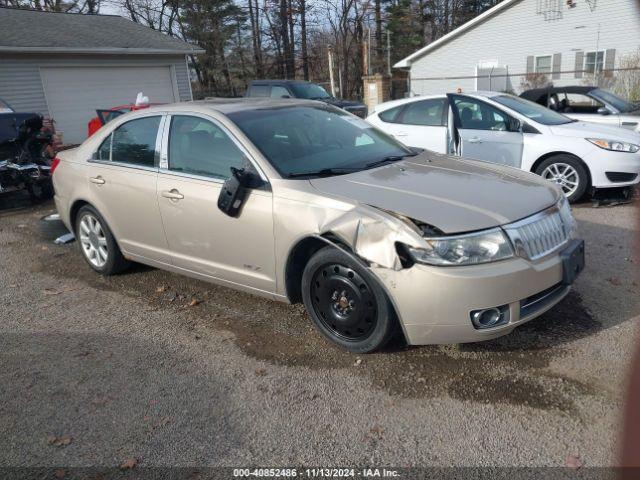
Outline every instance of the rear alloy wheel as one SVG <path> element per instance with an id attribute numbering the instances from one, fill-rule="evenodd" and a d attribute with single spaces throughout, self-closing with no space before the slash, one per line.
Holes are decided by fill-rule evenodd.
<path id="1" fill-rule="evenodd" d="M 393 335 L 396 320 L 386 295 L 376 279 L 360 264 L 338 249 L 330 247 L 326 247 L 317 252 L 308 263 L 303 274 L 303 299 L 306 307 L 318 329 L 329 339 L 350 351 L 358 353 L 366 353 L 382 348 Z"/>
<path id="2" fill-rule="evenodd" d="M 574 157 L 567 155 L 556 155 L 542 162 L 536 169 L 536 173 L 546 179 L 558 185 L 570 202 L 578 201 L 584 194 L 587 188 L 588 182 L 588 175 L 586 170 L 582 163 Z"/>
<path id="3" fill-rule="evenodd" d="M 123 256 L 114 238 L 105 221 L 93 207 L 87 205 L 81 208 L 76 219 L 76 232 L 75 234 L 84 257 L 88 264 L 96 271 L 104 275 L 111 275 L 125 270 L 130 264 Z"/>

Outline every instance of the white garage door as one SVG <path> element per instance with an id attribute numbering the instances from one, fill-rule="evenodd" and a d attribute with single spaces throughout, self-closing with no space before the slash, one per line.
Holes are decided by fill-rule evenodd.
<path id="1" fill-rule="evenodd" d="M 40 70 L 50 115 L 56 122 L 56 128 L 63 133 L 65 143 L 80 143 L 87 138 L 87 122 L 96 115 L 96 109 L 103 109 L 134 102 L 138 92 L 142 91 L 154 103 L 170 103 L 178 100 L 170 67 L 66 67 L 44 68 Z"/>

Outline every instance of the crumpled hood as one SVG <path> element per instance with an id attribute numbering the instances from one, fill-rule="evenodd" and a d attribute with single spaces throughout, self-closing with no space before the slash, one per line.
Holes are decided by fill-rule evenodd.
<path id="1" fill-rule="evenodd" d="M 622 141 L 636 144 L 640 144 L 640 134 L 629 129 L 624 129 L 617 126 L 613 126 L 586 122 L 572 122 L 565 124 L 550 127 L 554 135 L 583 138 L 598 138 Z"/>
<path id="2" fill-rule="evenodd" d="M 561 195 L 554 185 L 535 175 L 512 168 L 476 161 L 471 161 L 427 151 L 418 156 L 377 168 L 350 174 L 310 180 L 313 187 L 326 194 L 344 197 L 385 210 L 391 211 L 434 226 L 447 233 L 457 233 L 485 229 L 509 223 L 529 216 L 555 204 Z"/>

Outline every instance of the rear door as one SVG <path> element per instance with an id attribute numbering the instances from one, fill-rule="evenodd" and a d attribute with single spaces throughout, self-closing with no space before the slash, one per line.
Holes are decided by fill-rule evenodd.
<path id="1" fill-rule="evenodd" d="M 446 97 L 441 97 L 422 100 L 409 103 L 383 111 L 378 114 L 379 121 L 377 125 L 384 131 L 390 134 L 406 145 L 412 147 L 424 148 L 440 153 L 447 153 L 448 136 L 448 101 Z"/>
<path id="2" fill-rule="evenodd" d="M 519 168 L 521 167 L 523 147 L 523 134 L 519 131 L 514 131 L 515 120 L 502 110 L 476 98 L 460 95 L 448 95 L 453 113 L 455 125 L 458 135 L 458 150 L 461 156 Z"/>
<path id="3" fill-rule="evenodd" d="M 153 114 L 128 121 L 119 126 L 108 136 L 104 139 L 88 164 L 91 200 L 109 225 L 123 252 L 164 263 L 170 263 L 167 247 L 156 196 L 157 170 L 161 140 L 159 133 L 163 119 L 163 115 Z"/>

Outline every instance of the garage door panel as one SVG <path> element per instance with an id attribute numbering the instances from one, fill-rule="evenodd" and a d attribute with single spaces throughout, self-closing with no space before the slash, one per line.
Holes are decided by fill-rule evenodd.
<path id="1" fill-rule="evenodd" d="M 56 128 L 63 132 L 65 143 L 81 143 L 87 136 L 87 123 L 95 114 L 96 109 L 106 108 L 134 102 L 137 94 L 141 90 L 153 103 L 170 103 L 176 101 L 176 95 L 171 69 L 167 65 L 158 67 L 64 67 L 44 68 L 40 70 L 49 110 L 56 123 Z"/>

